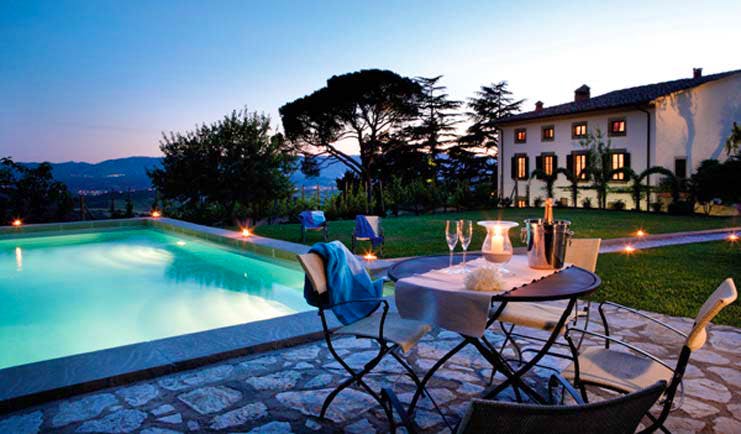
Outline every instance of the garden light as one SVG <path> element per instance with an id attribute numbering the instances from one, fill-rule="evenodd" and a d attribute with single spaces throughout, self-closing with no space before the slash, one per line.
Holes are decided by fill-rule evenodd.
<path id="1" fill-rule="evenodd" d="M 161 213 L 157 210 L 153 210 L 151 213 L 151 217 L 153 218 L 157 218 L 161 217 Z"/>
<path id="2" fill-rule="evenodd" d="M 631 254 L 637 251 L 637 250 L 638 249 L 631 245 L 626 245 L 625 247 L 624 245 L 623 251 L 627 254 Z"/>
<path id="3" fill-rule="evenodd" d="M 241 233 L 242 236 L 244 237 L 248 237 L 252 235 L 251 231 L 247 228 L 242 228 Z"/>
<path id="4" fill-rule="evenodd" d="M 22 220 L 20 219 L 16 219 L 12 221 L 12 226 L 16 227 L 20 227 L 22 224 Z"/>
<path id="5" fill-rule="evenodd" d="M 644 237 L 648 235 L 648 233 L 641 229 L 639 229 L 636 233 L 635 235 L 640 238 Z"/>
<path id="6" fill-rule="evenodd" d="M 370 263 L 378 259 L 376 255 L 372 252 L 369 252 L 362 256 L 363 259 Z"/>
<path id="7" fill-rule="evenodd" d="M 733 243 L 739 241 L 740 237 L 736 233 L 732 233 L 727 236 L 727 240 Z"/>

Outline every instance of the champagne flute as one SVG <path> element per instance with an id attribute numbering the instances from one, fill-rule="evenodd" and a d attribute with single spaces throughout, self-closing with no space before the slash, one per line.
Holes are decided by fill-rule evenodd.
<path id="1" fill-rule="evenodd" d="M 460 241 L 463 252 L 462 271 L 467 271 L 466 264 L 466 255 L 467 249 L 472 241 L 473 229 L 473 224 L 471 220 L 459 220 L 458 225 L 458 237 Z"/>
<path id="2" fill-rule="evenodd" d="M 458 241 L 458 222 L 453 220 L 446 220 L 446 239 L 450 252 L 449 266 L 447 272 L 452 274 L 453 256 L 453 252 Z"/>

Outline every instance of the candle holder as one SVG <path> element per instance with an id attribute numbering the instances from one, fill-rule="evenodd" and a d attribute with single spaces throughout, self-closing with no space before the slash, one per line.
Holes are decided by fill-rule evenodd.
<path id="1" fill-rule="evenodd" d="M 510 221 L 490 220 L 477 222 L 478 225 L 486 228 L 487 234 L 482 247 L 482 254 L 486 261 L 494 265 L 500 275 L 512 275 L 510 271 L 502 266 L 511 260 L 513 253 L 513 247 L 509 235 L 509 230 L 520 225 L 516 222 Z"/>

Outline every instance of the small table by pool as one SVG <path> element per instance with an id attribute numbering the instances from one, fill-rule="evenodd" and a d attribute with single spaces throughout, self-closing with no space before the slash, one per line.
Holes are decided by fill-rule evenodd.
<path id="1" fill-rule="evenodd" d="M 510 385 L 525 392 L 536 402 L 542 403 L 546 400 L 522 380 L 522 376 L 535 366 L 550 349 L 566 322 L 578 298 L 589 294 L 598 288 L 602 282 L 596 274 L 575 266 L 569 266 L 554 272 L 532 270 L 529 275 L 523 266 L 524 256 L 516 255 L 507 267 L 513 271 L 522 273 L 520 280 L 526 281 L 519 285 L 504 288 L 499 292 L 481 292 L 465 290 L 461 278 L 452 276 L 446 280 L 443 273 L 435 271 L 400 279 L 396 282 L 396 304 L 401 316 L 421 320 L 460 334 L 463 340 L 434 364 L 423 379 L 408 409 L 411 415 L 426 384 L 435 372 L 451 357 L 468 345 L 473 345 L 492 366 L 507 377 L 505 381 L 486 393 L 487 397 L 492 398 Z M 567 306 L 543 347 L 531 360 L 516 369 L 509 365 L 484 335 L 484 331 L 495 322 L 509 302 L 536 302 L 568 299 Z"/>

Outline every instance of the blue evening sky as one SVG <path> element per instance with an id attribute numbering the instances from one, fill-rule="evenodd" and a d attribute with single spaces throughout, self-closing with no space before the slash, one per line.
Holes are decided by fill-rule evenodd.
<path id="1" fill-rule="evenodd" d="M 702 66 L 706 74 L 739 68 L 738 43 L 741 39 L 741 1 L 666 1 L 575 2 L 483 1 L 271 1 L 107 0 L 65 1 L 0 0 L 0 156 L 10 156 L 21 161 L 95 161 L 131 155 L 158 155 L 160 131 L 191 129 L 197 123 L 214 121 L 230 111 L 244 106 L 270 114 L 278 125 L 278 106 L 321 87 L 329 76 L 376 66 L 410 76 L 442 75 L 451 95 L 461 100 L 472 95 L 480 85 L 506 79 L 517 97 L 525 98 L 528 111 L 539 98 L 549 105 L 572 100 L 574 88 L 586 82 L 594 95 L 624 87 L 690 76 L 692 66 Z"/>

